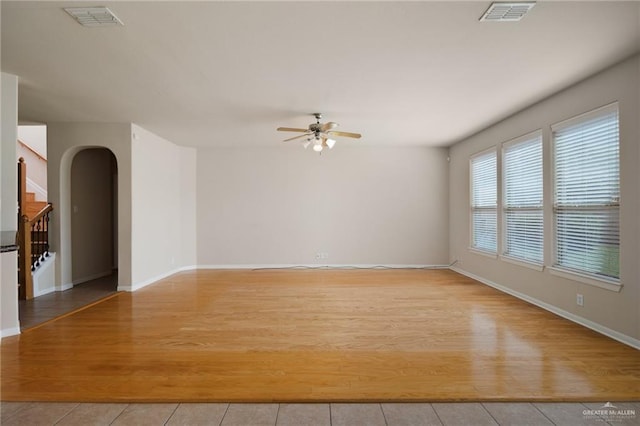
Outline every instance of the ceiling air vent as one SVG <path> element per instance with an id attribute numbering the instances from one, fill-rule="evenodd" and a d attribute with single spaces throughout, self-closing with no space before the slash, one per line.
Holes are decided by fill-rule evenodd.
<path id="1" fill-rule="evenodd" d="M 510 3 L 496 2 L 491 4 L 487 11 L 483 15 L 480 19 L 480 21 L 496 22 L 512 22 L 521 20 L 526 13 L 535 6 L 535 2 L 520 2 Z"/>
<path id="2" fill-rule="evenodd" d="M 115 26 L 120 25 L 124 25 L 120 19 L 116 16 L 106 7 L 91 7 L 89 8 L 65 8 L 64 10 L 82 25 L 88 27 Z"/>

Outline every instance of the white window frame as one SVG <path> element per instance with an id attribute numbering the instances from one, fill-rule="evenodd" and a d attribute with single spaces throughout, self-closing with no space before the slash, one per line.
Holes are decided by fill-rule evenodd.
<path id="1" fill-rule="evenodd" d="M 543 130 L 539 129 L 508 141 L 502 144 L 501 155 L 502 160 L 501 165 L 502 170 L 501 177 L 501 183 L 502 187 L 500 205 L 501 203 L 501 210 L 502 232 L 500 236 L 501 246 L 501 260 L 540 271 L 544 270 L 544 243 L 545 237 L 544 214 L 544 199 L 545 195 L 544 174 L 544 143 L 542 131 Z M 542 169 L 541 180 L 542 178 L 541 198 L 539 207 L 516 208 L 507 206 L 506 199 L 507 201 L 506 151 L 510 148 L 517 145 L 534 141 L 538 142 L 541 148 L 540 161 Z M 507 211 L 511 209 L 515 211 L 539 211 L 542 217 L 542 258 L 539 262 L 532 259 L 527 259 L 506 253 L 507 247 L 508 232 L 507 223 Z"/>
<path id="2" fill-rule="evenodd" d="M 558 276 L 602 288 L 619 292 L 622 288 L 621 278 L 605 277 L 585 271 L 565 267 L 557 264 L 558 252 L 556 209 L 556 139 L 555 135 L 557 131 L 610 113 L 614 111 L 618 113 L 618 130 L 620 127 L 620 118 L 618 101 L 604 106 L 557 123 L 551 126 L 552 178 L 552 194 L 553 200 L 552 225 L 552 265 L 549 269 L 552 274 Z M 602 205 L 603 208 L 616 208 L 619 216 L 620 208 L 620 199 L 616 205 Z M 618 150 L 620 146 L 620 133 L 618 136 Z"/>
<path id="3" fill-rule="evenodd" d="M 499 246 L 499 221 L 498 217 L 499 213 L 498 204 L 499 197 L 498 190 L 498 172 L 499 168 L 498 153 L 497 147 L 494 146 L 472 155 L 469 159 L 469 163 L 468 167 L 469 173 L 469 197 L 469 207 L 470 205 L 469 218 L 470 240 L 469 248 L 472 252 L 493 258 L 497 258 Z M 474 159 L 492 154 L 493 154 L 496 160 L 496 178 L 495 182 L 496 190 L 496 203 L 494 208 L 474 207 L 473 174 L 473 163 Z M 477 210 L 494 210 L 496 215 L 496 226 L 495 230 L 496 240 L 496 250 L 490 250 L 480 247 L 475 246 L 474 213 Z"/>

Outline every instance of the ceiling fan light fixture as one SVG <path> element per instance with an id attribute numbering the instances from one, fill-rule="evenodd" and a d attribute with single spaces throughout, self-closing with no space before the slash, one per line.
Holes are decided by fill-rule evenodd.
<path id="1" fill-rule="evenodd" d="M 309 147 L 313 143 L 312 149 L 316 152 L 321 153 L 325 147 L 331 150 L 335 145 L 337 140 L 333 137 L 344 137 L 360 139 L 362 135 L 358 133 L 346 132 L 334 130 L 340 124 L 333 122 L 320 123 L 323 114 L 317 113 L 311 114 L 316 118 L 316 122 L 309 124 L 308 128 L 290 127 L 277 127 L 277 131 L 300 133 L 299 135 L 284 139 L 284 142 L 294 141 L 300 141 L 305 149 Z"/>

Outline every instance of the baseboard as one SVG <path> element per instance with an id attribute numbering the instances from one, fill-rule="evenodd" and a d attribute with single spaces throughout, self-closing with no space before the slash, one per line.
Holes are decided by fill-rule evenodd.
<path id="1" fill-rule="evenodd" d="M 177 274 L 177 272 L 181 272 L 198 269 L 198 266 L 196 265 L 187 265 L 189 266 L 184 266 L 180 267 L 175 270 Z"/>
<path id="2" fill-rule="evenodd" d="M 244 270 L 263 269 L 296 269 L 294 268 L 327 269 L 350 269 L 348 268 L 358 269 L 448 269 L 449 265 L 404 264 L 353 264 L 349 265 L 341 264 L 320 265 L 316 264 L 217 264 L 215 265 L 191 265 L 180 267 L 146 280 L 130 285 L 118 285 L 117 291 L 133 292 L 177 273 L 186 271 L 199 269 L 208 270 L 214 269 L 225 270 L 240 269 Z"/>
<path id="3" fill-rule="evenodd" d="M 66 283 L 56 287 L 55 291 L 64 291 L 73 288 L 74 284 L 72 283 Z"/>
<path id="4" fill-rule="evenodd" d="M 484 284 L 532 304 L 548 311 L 566 319 L 595 331 L 613 339 L 636 349 L 640 349 L 640 340 L 631 337 L 602 325 L 569 312 L 555 306 L 532 297 L 476 275 L 460 268 L 451 266 L 450 269 Z"/>
<path id="5" fill-rule="evenodd" d="M 3 338 L 20 334 L 20 328 L 18 327 L 13 327 L 15 328 L 4 329 L 0 331 L 0 339 Z"/>
<path id="6" fill-rule="evenodd" d="M 117 290 L 119 291 L 132 292 L 140 289 L 177 273 L 182 272 L 189 270 L 197 269 L 197 265 L 190 265 L 177 268 L 149 279 L 130 285 L 118 285 Z"/>
<path id="7" fill-rule="evenodd" d="M 231 269 L 294 269 L 298 268 L 321 269 L 347 269 L 351 268 L 356 269 L 448 269 L 448 265 L 407 264 L 214 264 L 212 265 L 199 265 L 194 269 L 220 269 L 224 270 Z"/>
<path id="8" fill-rule="evenodd" d="M 34 296 L 34 298 L 38 297 L 55 292 L 56 290 L 56 288 L 54 287 L 50 287 L 46 289 L 41 291 L 36 291 L 35 287 L 34 290 L 33 298 Z"/>

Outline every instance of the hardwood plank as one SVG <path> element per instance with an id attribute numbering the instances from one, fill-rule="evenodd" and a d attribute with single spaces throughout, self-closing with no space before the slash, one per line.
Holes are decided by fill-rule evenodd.
<path id="1" fill-rule="evenodd" d="M 2 401 L 166 402 L 451 401 L 591 401 L 640 399 L 640 352 L 449 270 L 291 270 L 223 271 L 204 270 L 178 274 L 133 293 L 122 293 L 92 307 L 2 341 Z"/>

